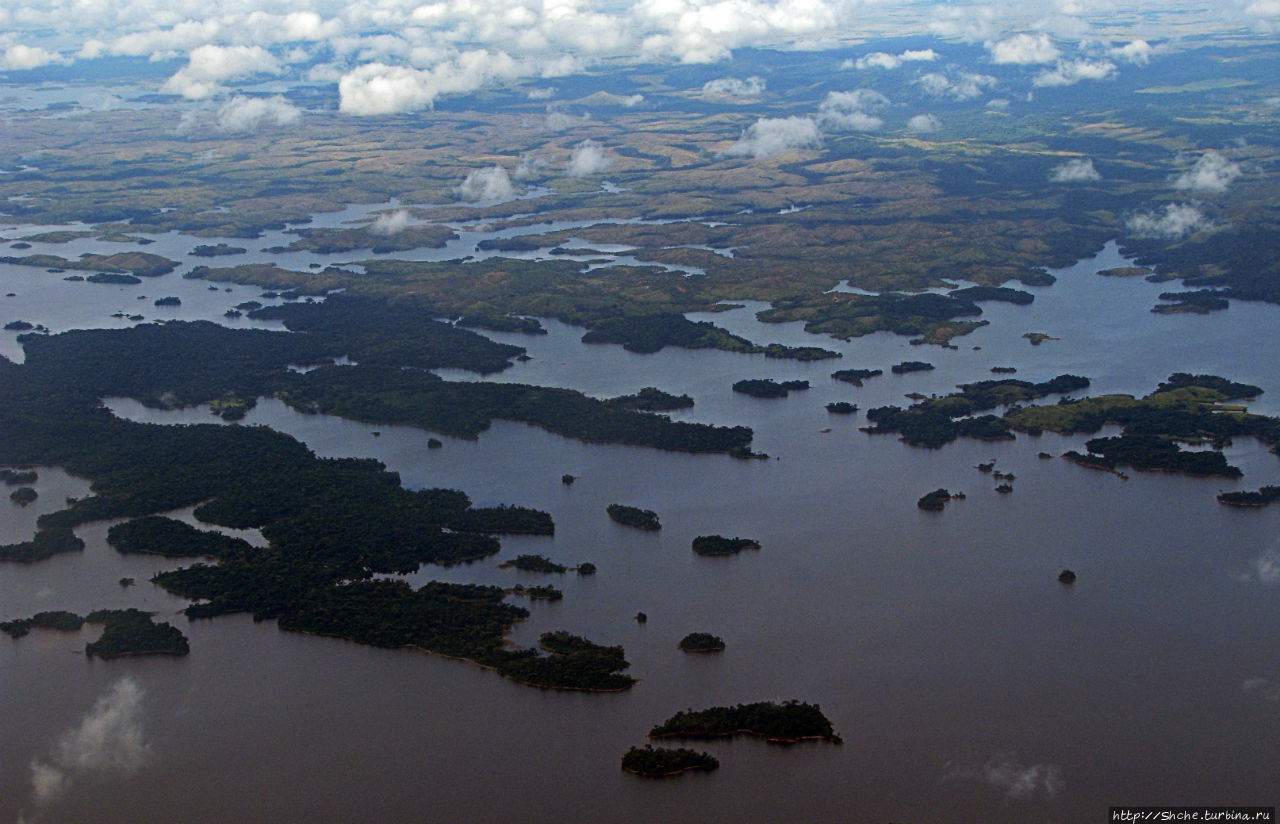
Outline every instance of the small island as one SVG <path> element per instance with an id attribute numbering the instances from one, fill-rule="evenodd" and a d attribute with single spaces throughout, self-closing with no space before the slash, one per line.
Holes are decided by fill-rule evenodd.
<path id="1" fill-rule="evenodd" d="M 794 380 L 778 382 L 771 379 L 745 379 L 733 383 L 733 391 L 748 395 L 760 399 L 769 399 L 786 398 L 791 391 L 802 391 L 810 388 L 809 382 L 805 380 Z"/>
<path id="2" fill-rule="evenodd" d="M 519 584 L 512 589 L 513 594 L 528 597 L 533 600 L 559 601 L 564 597 L 562 591 L 549 585 L 527 587 Z"/>
<path id="3" fill-rule="evenodd" d="M 694 538 L 692 542 L 692 549 L 696 554 L 706 556 L 727 556 L 734 555 L 744 550 L 760 550 L 760 544 L 753 539 L 736 537 L 728 538 L 718 535 L 705 535 Z"/>
<path id="4" fill-rule="evenodd" d="M 884 374 L 882 369 L 846 369 L 836 371 L 831 374 L 833 379 L 861 387 L 864 380 Z"/>
<path id="5" fill-rule="evenodd" d="M 1217 494 L 1216 499 L 1222 504 L 1236 507 L 1249 508 L 1264 507 L 1280 499 L 1280 486 L 1262 486 L 1258 491 L 1240 491 Z"/>
<path id="6" fill-rule="evenodd" d="M 719 760 L 707 753 L 684 748 L 656 748 L 650 745 L 641 748 L 633 747 L 622 757 L 622 769 L 627 772 L 646 777 L 658 778 L 673 777 L 692 770 L 713 770 L 719 766 Z"/>
<path id="7" fill-rule="evenodd" d="M 197 245 L 189 254 L 196 257 L 214 257 L 239 254 L 243 254 L 248 250 L 242 247 L 231 246 L 221 242 L 215 245 Z"/>
<path id="8" fill-rule="evenodd" d="M 95 273 L 85 278 L 85 281 L 96 284 L 115 285 L 136 285 L 142 282 L 141 278 L 133 275 L 116 273 Z"/>
<path id="9" fill-rule="evenodd" d="M 155 300 L 154 305 L 158 307 L 175 307 L 181 305 L 181 298 L 174 296 L 167 296 Z"/>
<path id="10" fill-rule="evenodd" d="M 654 387 L 646 387 L 641 389 L 635 394 L 616 397 L 605 401 L 607 405 L 614 408 L 638 411 L 657 412 L 670 411 L 687 408 L 694 406 L 694 399 L 687 395 L 676 395 L 668 393 Z"/>
<path id="11" fill-rule="evenodd" d="M 34 483 L 38 480 L 38 474 L 33 470 L 29 470 L 7 469 L 0 469 L 0 479 L 7 485 L 13 486 L 26 485 Z"/>
<path id="12" fill-rule="evenodd" d="M 942 511 L 946 503 L 956 497 L 945 488 L 939 488 L 921 497 L 917 502 L 918 508 L 928 511 Z"/>
<path id="13" fill-rule="evenodd" d="M 45 560 L 57 554 L 69 552 L 82 551 L 85 545 L 83 541 L 75 535 L 72 529 L 67 527 L 50 527 L 38 530 L 32 541 L 0 546 L 0 561 L 11 561 L 30 563 Z"/>
<path id="14" fill-rule="evenodd" d="M 498 568 L 513 568 L 525 571 L 548 573 L 563 573 L 567 572 L 567 567 L 553 562 L 544 556 L 536 554 L 521 554 L 515 558 L 500 564 Z"/>
<path id="15" fill-rule="evenodd" d="M 898 375 L 922 371 L 929 371 L 935 369 L 934 365 L 928 362 L 916 361 L 904 361 L 891 367 L 892 373 Z"/>
<path id="16" fill-rule="evenodd" d="M 86 645 L 86 652 L 89 656 L 110 659 L 125 656 L 155 654 L 179 656 L 189 654 L 188 640 L 182 632 L 168 623 L 155 623 L 150 613 L 131 608 L 120 610 L 98 610 L 85 617 L 87 623 L 100 623 L 105 626 L 99 639 Z"/>
<path id="17" fill-rule="evenodd" d="M 85 622 L 83 618 L 71 612 L 58 610 L 41 612 L 36 614 L 30 618 L 0 622 L 0 630 L 15 639 L 20 638 L 28 634 L 31 629 L 49 629 L 61 631 L 79 631 Z"/>
<path id="18" fill-rule="evenodd" d="M 1077 578 L 1077 576 L 1075 572 L 1069 569 L 1063 569 L 1058 576 L 1058 582 L 1065 584 L 1071 584 L 1075 582 Z"/>
<path id="19" fill-rule="evenodd" d="M 1032 332 L 1022 334 L 1023 338 L 1028 340 L 1033 346 L 1040 346 L 1043 342 L 1051 340 L 1058 340 L 1060 339 L 1044 333 Z"/>
<path id="20" fill-rule="evenodd" d="M 789 700 L 780 704 L 775 702 L 761 702 L 730 707 L 714 707 L 699 711 L 688 710 L 677 713 L 650 731 L 649 738 L 656 739 L 670 737 L 701 738 L 731 737 L 741 734 L 752 735 L 773 743 L 794 743 L 806 740 L 823 740 L 838 744 L 842 741 L 818 705 Z"/>
<path id="21" fill-rule="evenodd" d="M 845 415 L 857 413 L 859 407 L 855 404 L 841 401 L 837 402 L 828 403 L 824 406 L 829 413 Z"/>
<path id="22" fill-rule="evenodd" d="M 29 322 L 21 320 L 6 322 L 3 328 L 7 331 L 28 331 L 34 329 L 34 325 Z"/>
<path id="23" fill-rule="evenodd" d="M 201 530 L 184 522 L 162 516 L 146 516 L 110 526 L 107 532 L 107 542 L 120 553 L 154 554 L 169 557 L 220 557 L 231 553 L 251 551 L 251 545 L 243 539 L 230 536 L 214 531 Z"/>
<path id="24" fill-rule="evenodd" d="M 687 653 L 703 653 L 723 651 L 726 647 L 723 639 L 710 633 L 700 632 L 693 632 L 683 637 L 677 645 L 680 650 Z"/>
<path id="25" fill-rule="evenodd" d="M 38 494 L 34 488 L 30 487 L 19 487 L 10 494 L 10 499 L 14 502 L 21 506 L 25 506 L 37 500 Z"/>
<path id="26" fill-rule="evenodd" d="M 614 503 L 607 506 L 607 512 L 610 518 L 619 524 L 646 531 L 655 531 L 660 529 L 661 525 L 657 514 L 650 510 Z"/>

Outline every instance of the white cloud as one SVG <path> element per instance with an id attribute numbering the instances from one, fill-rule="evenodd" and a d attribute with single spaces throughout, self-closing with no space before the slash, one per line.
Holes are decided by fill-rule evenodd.
<path id="1" fill-rule="evenodd" d="M 822 139 L 818 126 L 811 117 L 792 117 L 783 118 L 761 118 L 746 128 L 739 140 L 725 151 L 725 155 L 744 156 L 762 158 L 789 149 L 814 147 L 820 144 Z"/>
<path id="2" fill-rule="evenodd" d="M 1171 239 L 1179 238 L 1194 232 L 1210 228 L 1213 224 L 1196 205 L 1184 204 L 1167 204 L 1163 210 L 1135 214 L 1129 217 L 1125 224 L 1135 236 Z M 1274 554 L 1271 559 L 1274 581 L 1263 581 L 1267 583 L 1280 583 L 1280 554 Z M 1262 578 L 1262 569 L 1259 567 L 1259 577 Z"/>
<path id="3" fill-rule="evenodd" d="M 526 95 L 529 100 L 544 100 L 552 98 L 556 93 L 557 89 L 554 87 L 544 87 L 529 90 Z"/>
<path id="4" fill-rule="evenodd" d="M 471 171 L 454 191 L 464 200 L 470 202 L 503 200 L 515 196 L 516 191 L 506 170 L 500 164 L 490 167 Z"/>
<path id="5" fill-rule="evenodd" d="M 1114 59 L 1121 60 L 1137 65 L 1148 65 L 1153 49 L 1147 41 L 1138 39 L 1129 42 L 1123 46 L 1112 48 L 1109 53 Z"/>
<path id="6" fill-rule="evenodd" d="M 1265 701 L 1274 702 L 1280 701 L 1280 685 L 1264 677 L 1255 677 L 1244 680 L 1242 687 L 1245 693 L 1256 696 Z"/>
<path id="7" fill-rule="evenodd" d="M 46 805 L 66 793 L 78 778 L 94 774 L 129 775 L 140 769 L 150 756 L 150 748 L 144 737 L 142 727 L 142 708 L 143 690 L 134 679 L 124 678 L 114 683 L 76 726 L 63 734 L 46 758 L 31 762 L 32 799 L 37 806 Z"/>
<path id="8" fill-rule="evenodd" d="M 867 89 L 860 89 L 850 92 L 830 92 L 819 108 L 818 121 L 823 128 L 836 131 L 872 131 L 880 129 L 883 125 L 883 119 L 871 113 L 887 105 L 890 101 L 883 94 Z"/>
<path id="9" fill-rule="evenodd" d="M 1106 78 L 1116 71 L 1116 66 L 1111 61 L 1081 59 L 1059 61 L 1056 68 L 1042 72 L 1033 79 L 1033 85 L 1041 87 L 1051 87 L 1073 85 L 1082 80 L 1098 80 Z"/>
<path id="10" fill-rule="evenodd" d="M 1219 193 L 1225 191 L 1234 180 L 1243 173 L 1239 164 L 1232 162 L 1216 151 L 1208 150 L 1200 157 L 1192 168 L 1175 179 L 1173 185 L 1179 189 Z"/>
<path id="11" fill-rule="evenodd" d="M 1280 550 L 1273 546 L 1252 562 L 1253 572 L 1258 582 L 1270 586 L 1280 585 Z"/>
<path id="12" fill-rule="evenodd" d="M 549 164 L 546 160 L 529 155 L 522 155 L 518 164 L 512 175 L 515 179 L 524 180 L 543 175 L 546 171 Z"/>
<path id="13" fill-rule="evenodd" d="M 236 96 L 222 105 L 217 111 L 215 128 L 223 132 L 255 132 L 267 127 L 289 125 L 297 121 L 302 111 L 280 96 L 265 98 Z"/>
<path id="14" fill-rule="evenodd" d="M 942 73 L 932 72 L 920 76 L 913 81 L 928 94 L 935 97 L 950 97 L 957 100 L 968 100 L 980 96 L 986 89 L 994 87 L 998 81 L 994 76 L 972 73 L 961 73 L 953 78 Z"/>
<path id="15" fill-rule="evenodd" d="M 911 117 L 906 124 L 906 129 L 910 132 L 923 134 L 935 131 L 941 128 L 941 122 L 935 115 L 924 113 Z"/>
<path id="16" fill-rule="evenodd" d="M 923 50 L 908 50 L 896 55 L 883 52 L 872 52 L 855 60 L 846 60 L 841 67 L 847 69 L 851 68 L 861 70 L 876 68 L 891 70 L 899 68 L 906 62 L 928 62 L 936 60 L 939 56 L 937 52 L 931 49 Z"/>
<path id="17" fill-rule="evenodd" d="M 570 177 L 585 177 L 602 172 L 611 166 L 612 162 L 606 154 L 600 144 L 592 140 L 586 140 L 574 146 L 566 171 Z"/>
<path id="18" fill-rule="evenodd" d="M 558 108 L 549 108 L 544 121 L 545 129 L 553 131 L 564 131 L 590 121 L 590 114 L 585 112 L 580 116 L 572 115 Z"/>
<path id="19" fill-rule="evenodd" d="M 1095 168 L 1092 159 L 1086 158 L 1076 158 L 1065 162 L 1055 167 L 1050 173 L 1049 178 L 1051 182 L 1067 183 L 1076 182 L 1087 182 L 1100 180 L 1101 176 Z"/>
<path id="20" fill-rule="evenodd" d="M 363 65 L 344 75 L 339 82 L 340 110 L 357 115 L 373 115 L 399 113 L 431 108 L 437 96 L 443 94 L 472 92 L 494 81 L 513 79 L 528 71 L 504 52 L 476 50 L 463 53 L 452 59 L 425 70 L 389 65 L 378 62 Z"/>
<path id="21" fill-rule="evenodd" d="M 39 47 L 28 46 L 23 44 L 13 44 L 4 49 L 3 54 L 0 58 L 0 70 L 29 70 L 52 64 L 64 64 L 70 62 L 58 53 Z"/>
<path id="22" fill-rule="evenodd" d="M 408 211 L 404 209 L 400 209 L 393 212 L 383 212 L 369 225 L 369 231 L 374 234 L 384 236 L 392 236 L 401 232 L 411 224 L 411 217 Z"/>
<path id="23" fill-rule="evenodd" d="M 1043 33 L 1035 34 L 1021 33 L 999 41 L 987 44 L 987 48 L 994 63 L 1022 65 L 1052 63 L 1059 58 L 1060 52 L 1053 44 L 1049 36 Z"/>
<path id="24" fill-rule="evenodd" d="M 1052 764 L 1038 764 L 1027 766 L 1010 756 L 997 756 L 985 764 L 982 769 L 982 778 L 988 784 L 1002 791 L 1009 797 L 1016 800 L 1029 800 L 1040 793 L 1052 799 L 1066 787 L 1059 766 Z"/>
<path id="25" fill-rule="evenodd" d="M 712 94 L 720 94 L 739 97 L 758 97 L 765 91 L 765 80 L 758 76 L 751 76 L 745 79 L 729 77 L 721 78 L 709 81 L 703 85 L 702 92 Z"/>
<path id="26" fill-rule="evenodd" d="M 266 50 L 258 46 L 228 46 L 204 45 L 193 50 L 189 56 L 188 65 L 181 69 L 166 81 L 162 88 L 163 92 L 179 94 L 190 99 L 204 99 L 211 96 L 220 89 L 220 82 L 241 79 L 257 74 L 274 74 L 282 70 L 279 62 Z"/>

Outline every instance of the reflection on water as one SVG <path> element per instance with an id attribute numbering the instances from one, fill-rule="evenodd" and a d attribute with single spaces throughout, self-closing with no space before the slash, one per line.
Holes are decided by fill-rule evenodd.
<path id="1" fill-rule="evenodd" d="M 527 645 L 545 630 L 564 629 L 625 647 L 640 683 L 624 695 L 559 694 L 522 687 L 466 663 L 280 632 L 242 616 L 190 623 L 170 615 L 182 605 L 146 582 L 152 572 L 182 563 L 120 556 L 104 544 L 106 523 L 83 526 L 85 553 L 37 565 L 0 567 L 5 618 L 56 607 L 144 606 L 180 623 L 192 640 L 185 660 L 85 661 L 82 637 L 44 633 L 0 646 L 0 819 L 15 820 L 21 810 L 64 822 L 185 821 L 663 821 L 1074 822 L 1103 820 L 1108 806 L 1143 799 L 1162 804 L 1275 803 L 1275 765 L 1280 762 L 1280 706 L 1266 686 L 1279 683 L 1277 558 L 1280 509 L 1232 510 L 1215 503 L 1216 491 L 1280 482 L 1280 460 L 1246 440 L 1228 453 L 1247 473 L 1241 482 L 1134 473 L 1131 481 L 1036 456 L 1079 447 L 1085 437 L 1046 436 L 921 450 L 857 431 L 865 418 L 828 416 L 823 403 L 848 399 L 866 408 L 988 377 L 991 365 L 1014 365 L 1030 381 L 1069 371 L 1094 378 L 1094 391 L 1146 392 L 1172 371 L 1213 372 L 1264 386 L 1255 410 L 1276 414 L 1280 383 L 1269 353 L 1278 349 L 1274 307 L 1237 304 L 1219 315 L 1168 318 L 1149 313 L 1160 286 L 1093 275 L 1118 261 L 1114 250 L 1066 271 L 1028 307 L 985 304 L 989 325 L 946 350 L 914 347 L 887 333 L 845 343 L 811 337 L 795 324 L 760 324 L 752 306 L 707 317 L 752 340 L 838 348 L 843 360 L 809 364 L 673 349 L 645 356 L 577 342 L 582 330 L 550 322 L 548 336 L 493 335 L 528 347 L 534 359 L 487 379 L 574 386 L 603 397 L 650 385 L 693 395 L 697 405 L 675 417 L 753 426 L 768 462 L 573 442 L 522 424 L 498 422 L 474 441 L 443 437 L 443 449 L 427 449 L 428 432 L 299 413 L 266 398 L 244 420 L 289 432 L 323 455 L 376 456 L 411 487 L 460 487 L 479 505 L 510 503 L 546 509 L 556 518 L 556 536 L 505 538 L 500 556 L 445 570 L 428 568 L 410 577 L 503 584 L 551 582 L 565 591 L 564 601 L 534 605 L 512 640 Z M 683 707 L 793 697 L 820 703 L 847 743 L 780 748 L 749 740 L 706 744 L 723 762 L 719 771 L 663 783 L 621 773 L 617 761 L 654 724 Z M 124 675 L 142 685 L 140 725 L 151 755 L 129 776 L 85 772 L 56 803 L 33 803 L 29 769 Z M 522 551 L 600 567 L 595 577 L 543 576 L 496 567 Z M 936 372 L 874 378 L 860 389 L 828 379 L 833 368 L 884 367 L 906 359 L 932 360 Z M 693 556 L 689 541 L 708 532 L 755 537 L 763 549 L 725 560 Z M 809 378 L 814 388 L 774 402 L 732 393 L 735 379 Z M 169 423 L 219 422 L 206 408 L 163 412 L 115 398 L 109 406 L 123 417 Z M 656 509 L 664 529 L 642 534 L 611 523 L 603 510 L 614 501 Z M 719 656 L 683 656 L 675 644 L 688 631 L 714 631 L 729 647 Z M 968 494 L 939 514 L 918 511 L 915 499 L 939 485 Z M 1017 476 L 1013 495 L 999 495 L 974 465 L 989 460 Z M 85 491 L 74 479 L 42 469 L 42 501 Z M 1041 330 L 1061 339 L 1031 348 L 1021 333 Z M 1063 566 L 1080 574 L 1069 589 L 1055 580 Z M 126 574 L 140 583 L 125 591 L 115 582 Z M 12 522 L 6 541 L 32 529 Z"/>

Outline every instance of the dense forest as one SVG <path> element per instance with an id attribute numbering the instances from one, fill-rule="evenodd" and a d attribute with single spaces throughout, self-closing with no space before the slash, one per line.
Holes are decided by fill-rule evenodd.
<path id="1" fill-rule="evenodd" d="M 838 743 L 842 740 L 836 735 L 830 722 L 818 705 L 789 700 L 782 703 L 763 702 L 727 707 L 714 707 L 699 711 L 688 710 L 677 713 L 652 729 L 648 735 L 652 738 L 677 737 L 709 738 L 748 734 L 776 743 L 790 743 L 808 739 L 819 739 Z"/>
<path id="2" fill-rule="evenodd" d="M 685 748 L 657 748 L 647 745 L 642 748 L 633 747 L 622 757 L 622 769 L 628 772 L 647 777 L 672 777 L 691 770 L 713 770 L 719 766 L 719 760 L 705 752 L 700 752 Z"/>
<path id="3" fill-rule="evenodd" d="M 609 505 L 606 509 L 607 513 L 611 519 L 620 524 L 642 530 L 649 531 L 655 531 L 661 528 L 659 517 L 654 511 L 631 506 L 614 503 Z"/>
<path id="4" fill-rule="evenodd" d="M 692 549 L 696 554 L 704 556 L 725 556 L 734 555 L 744 550 L 760 550 L 760 544 L 753 539 L 737 537 L 729 538 L 718 535 L 704 535 L 695 537 L 692 541 Z"/>

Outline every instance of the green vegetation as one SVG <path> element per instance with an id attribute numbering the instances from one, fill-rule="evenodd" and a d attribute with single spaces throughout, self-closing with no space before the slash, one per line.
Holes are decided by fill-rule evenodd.
<path id="1" fill-rule="evenodd" d="M 947 501 L 951 500 L 954 496 L 945 488 L 939 488 L 923 496 L 918 500 L 917 504 L 920 509 L 930 511 L 942 511 Z"/>
<path id="2" fill-rule="evenodd" d="M 527 586 L 517 584 L 512 590 L 514 594 L 528 597 L 533 600 L 539 600 L 556 601 L 560 600 L 564 597 L 562 591 L 550 585 L 535 586 L 525 587 Z"/>
<path id="3" fill-rule="evenodd" d="M 0 257 L 0 263 L 62 269 L 99 271 L 99 272 L 131 275 L 137 277 L 155 277 L 166 274 L 177 268 L 178 263 L 155 254 L 140 252 L 123 252 L 109 255 L 87 254 L 72 261 L 58 256 L 41 254 L 18 258 L 14 257 Z"/>
<path id="4" fill-rule="evenodd" d="M 812 739 L 841 743 L 830 722 L 817 705 L 790 700 L 782 703 L 764 702 L 728 707 L 714 707 L 700 711 L 687 710 L 677 713 L 650 731 L 649 738 L 679 737 L 698 738 L 726 737 L 741 734 L 753 735 L 775 743 L 791 743 Z"/>
<path id="5" fill-rule="evenodd" d="M 117 285 L 136 285 L 142 283 L 142 279 L 134 275 L 114 273 L 96 273 L 83 279 L 86 281 L 94 284 Z"/>
<path id="6" fill-rule="evenodd" d="M 1013 439 L 1008 420 L 991 415 L 971 416 L 975 413 L 1051 395 L 1073 391 L 1089 386 L 1089 380 L 1078 376 L 1062 375 L 1048 381 L 1035 383 L 1013 379 L 982 381 L 960 386 L 960 392 L 942 397 L 923 400 L 904 410 L 894 406 L 878 407 L 868 410 L 867 418 L 873 424 L 863 430 L 874 434 L 899 431 L 904 442 L 915 446 L 939 447 L 961 436 L 990 440 Z"/>
<path id="7" fill-rule="evenodd" d="M 891 367 L 891 373 L 898 375 L 921 371 L 930 371 L 936 368 L 931 363 L 919 361 L 904 361 Z"/>
<path id="8" fill-rule="evenodd" d="M 232 246 L 221 242 L 215 245 L 198 245 L 189 252 L 190 256 L 203 257 L 214 257 L 241 254 L 245 253 L 247 249 L 243 247 Z"/>
<path id="9" fill-rule="evenodd" d="M 33 470 L 7 469 L 0 469 L 0 479 L 7 485 L 14 486 L 35 483 L 38 479 L 38 473 Z"/>
<path id="10" fill-rule="evenodd" d="M 606 509 L 610 518 L 620 524 L 642 530 L 649 531 L 659 530 L 661 526 L 658 515 L 654 511 L 615 503 L 609 505 Z"/>
<path id="11" fill-rule="evenodd" d="M 212 531 L 204 531 L 183 522 L 162 516 L 147 516 L 111 526 L 107 533 L 108 543 L 121 553 L 133 553 L 154 554 L 170 557 L 192 557 L 196 556 L 219 557 L 224 555 L 251 552 L 251 546 L 244 540 Z"/>
<path id="12" fill-rule="evenodd" d="M 723 651 L 726 647 L 724 640 L 717 636 L 707 633 L 695 632 L 687 635 L 678 642 L 678 647 L 681 651 L 695 653 Z"/>
<path id="13" fill-rule="evenodd" d="M 784 398 L 792 391 L 802 391 L 810 388 L 808 380 L 794 380 L 778 382 L 771 379 L 744 379 L 733 383 L 733 391 L 749 395 L 756 398 L 765 399 Z"/>
<path id="14" fill-rule="evenodd" d="M 57 554 L 82 551 L 86 544 L 68 527 L 48 527 L 42 526 L 31 541 L 0 546 L 0 561 L 13 561 L 27 563 L 45 560 Z"/>
<path id="15" fill-rule="evenodd" d="M 760 544 L 753 539 L 735 537 L 730 539 L 719 535 L 705 535 L 696 537 L 692 540 L 692 549 L 697 554 L 705 556 L 725 556 L 734 555 L 744 550 L 760 550 Z"/>
<path id="16" fill-rule="evenodd" d="M 604 402 L 612 408 L 629 410 L 654 412 L 667 411 L 692 407 L 695 403 L 689 395 L 674 395 L 653 387 L 645 387 L 634 394 L 615 397 Z"/>
<path id="17" fill-rule="evenodd" d="M 1217 500 L 1223 504 L 1238 507 L 1261 507 L 1266 506 L 1280 499 L 1280 486 L 1268 485 L 1254 491 L 1244 491 L 1221 493 L 1217 495 Z"/>
<path id="18" fill-rule="evenodd" d="M 168 623 L 154 623 L 151 614 L 133 608 L 121 610 L 100 610 L 90 613 L 85 620 L 90 623 L 100 623 L 105 626 L 99 639 L 86 645 L 86 652 L 89 656 L 107 659 L 133 655 L 158 654 L 181 656 L 189 653 L 188 640 L 182 632 Z"/>
<path id="19" fill-rule="evenodd" d="M 633 747 L 622 757 L 622 769 L 633 774 L 656 778 L 676 776 L 691 770 L 712 770 L 718 768 L 720 761 L 707 753 L 684 748 L 657 748 L 647 745 L 642 748 Z"/>
<path id="20" fill-rule="evenodd" d="M 37 500 L 38 494 L 34 488 L 28 487 L 20 487 L 9 494 L 10 499 L 21 506 L 25 506 Z"/>
<path id="21" fill-rule="evenodd" d="M 829 413 L 846 415 L 858 412 L 858 405 L 842 401 L 829 403 L 824 406 Z"/>
<path id="22" fill-rule="evenodd" d="M 499 565 L 499 568 L 513 568 L 525 571 L 548 573 L 565 573 L 568 569 L 563 565 L 555 563 L 544 556 L 533 554 L 522 554 L 511 560 Z"/>
<path id="23" fill-rule="evenodd" d="M 833 372 L 831 376 L 834 379 L 852 384 L 856 386 L 862 386 L 864 380 L 884 374 L 882 369 L 846 369 Z"/>
<path id="24" fill-rule="evenodd" d="M 158 307 L 167 307 L 180 306 L 181 302 L 180 298 L 173 296 L 167 296 L 155 300 L 154 305 Z"/>
<path id="25" fill-rule="evenodd" d="M 1125 434 L 1120 436 L 1093 439 L 1086 442 L 1087 456 L 1072 450 L 1065 452 L 1062 456 L 1087 466 L 1100 467 L 1113 470 L 1118 466 L 1129 466 L 1137 470 L 1179 472 L 1191 475 L 1237 478 L 1243 474 L 1238 468 L 1229 465 L 1221 452 L 1211 450 L 1189 451 L 1181 449 L 1178 444 L 1163 436 L 1152 434 Z"/>
<path id="26" fill-rule="evenodd" d="M 380 233 L 371 226 L 356 228 L 301 228 L 285 230 L 287 234 L 297 235 L 298 239 L 283 247 L 269 247 L 264 251 L 273 254 L 301 251 L 307 251 L 319 254 L 331 254 L 368 249 L 377 255 L 423 248 L 443 248 L 449 240 L 455 239 L 459 236 L 449 227 L 434 225 L 416 226 L 408 226 L 393 234 Z"/>
<path id="27" fill-rule="evenodd" d="M 1038 346 L 1047 341 L 1059 339 L 1048 334 L 1036 332 L 1029 332 L 1022 335 L 1023 338 L 1028 340 L 1033 346 Z"/>
<path id="28" fill-rule="evenodd" d="M 27 331 L 33 329 L 34 325 L 29 322 L 20 320 L 4 323 L 3 329 L 7 331 Z"/>
<path id="29" fill-rule="evenodd" d="M 36 614 L 30 618 L 0 622 L 0 630 L 16 639 L 27 635 L 31 629 L 51 629 L 61 631 L 78 631 L 84 625 L 84 619 L 78 615 L 65 611 L 45 611 Z"/>

